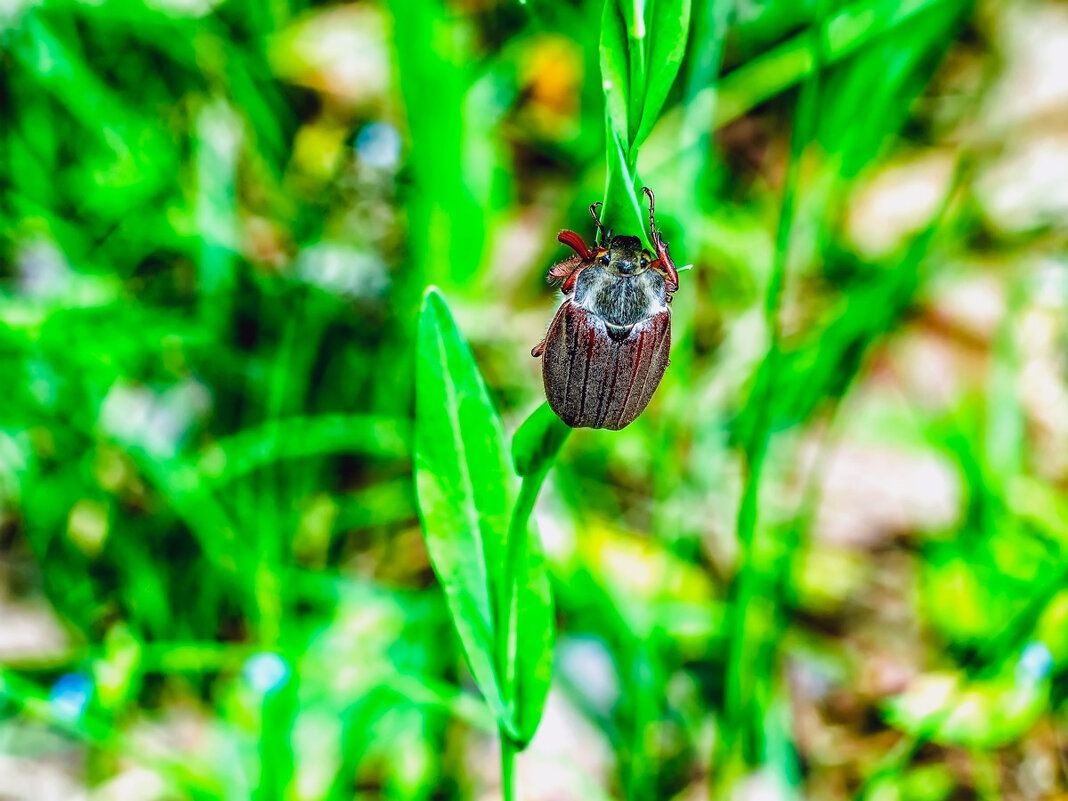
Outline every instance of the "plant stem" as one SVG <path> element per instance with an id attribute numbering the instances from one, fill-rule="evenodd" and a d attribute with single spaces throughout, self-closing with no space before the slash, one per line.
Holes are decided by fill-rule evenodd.
<path id="1" fill-rule="evenodd" d="M 501 775 L 502 801 L 515 801 L 515 773 L 514 773 L 516 749 L 514 744 L 506 732 L 501 728 L 499 735 L 501 754 Z"/>
<path id="2" fill-rule="evenodd" d="M 772 588 L 756 546 L 759 510 L 759 496 L 764 464 L 774 423 L 776 389 L 781 359 L 781 334 L 779 314 L 795 214 L 802 154 L 815 129 L 817 78 L 822 60 L 821 0 L 812 29 L 812 59 L 817 66 L 803 86 L 793 133 L 776 239 L 775 259 L 765 298 L 765 315 L 770 342 L 749 403 L 755 404 L 755 421 L 743 447 L 747 472 L 737 520 L 739 570 L 732 590 L 733 598 L 730 626 L 730 649 L 726 682 L 726 705 L 729 730 L 727 739 L 732 757 L 740 757 L 740 762 L 732 760 L 726 778 L 729 783 L 733 779 L 732 772 L 759 762 L 763 752 L 762 725 L 755 718 L 763 714 L 762 704 L 768 701 L 770 688 L 767 684 L 773 650 L 772 642 L 777 616 Z"/>
<path id="3" fill-rule="evenodd" d="M 527 536 L 530 516 L 551 463 L 536 473 L 523 478 L 519 495 L 514 506 L 509 527 L 505 553 L 504 578 L 500 592 L 499 604 L 501 629 L 498 639 L 498 663 L 506 699 L 513 697 L 513 685 L 515 678 L 511 673 L 513 646 L 518 649 L 515 613 L 516 589 L 522 569 L 528 542 Z"/>

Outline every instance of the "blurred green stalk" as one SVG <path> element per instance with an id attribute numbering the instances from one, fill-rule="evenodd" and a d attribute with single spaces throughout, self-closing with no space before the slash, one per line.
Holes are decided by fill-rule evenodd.
<path id="1" fill-rule="evenodd" d="M 774 653 L 773 637 L 778 618 L 770 574 L 755 545 L 758 528 L 760 486 L 773 422 L 781 353 L 781 330 L 779 314 L 796 210 L 801 159 L 815 132 L 819 74 L 823 48 L 822 12 L 824 0 L 819 0 L 809 46 L 816 66 L 802 86 L 792 137 L 776 237 L 773 267 L 765 295 L 764 312 L 770 342 L 749 403 L 755 404 L 757 413 L 750 434 L 742 444 L 747 471 L 737 519 L 739 571 L 734 584 L 729 625 L 730 631 L 725 703 L 727 730 L 725 741 L 729 763 L 722 777 L 728 787 L 746 768 L 760 765 L 764 758 L 764 719 L 771 696 Z"/>

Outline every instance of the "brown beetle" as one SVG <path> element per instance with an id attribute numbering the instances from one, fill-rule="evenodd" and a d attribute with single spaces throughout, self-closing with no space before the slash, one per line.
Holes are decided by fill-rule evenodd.
<path id="1" fill-rule="evenodd" d="M 588 249 L 580 235 L 567 229 L 559 234 L 557 240 L 575 250 L 575 255 L 553 266 L 548 274 L 549 281 L 561 281 L 564 300 L 550 324 L 545 339 L 532 350 L 533 357 L 543 356 L 543 379 L 549 406 L 569 426 L 620 430 L 632 422 L 645 410 L 669 363 L 670 333 L 670 302 L 678 287 L 678 273 L 654 221 L 654 193 L 643 188 L 650 201 L 649 222 L 655 257 L 643 248 L 639 237 L 610 235 L 597 217 L 597 203 L 589 207 L 599 233 L 594 247 Z"/>

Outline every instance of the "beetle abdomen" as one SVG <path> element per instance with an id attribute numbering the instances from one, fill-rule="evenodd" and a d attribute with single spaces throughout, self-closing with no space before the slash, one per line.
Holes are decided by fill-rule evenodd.
<path id="1" fill-rule="evenodd" d="M 619 430 L 631 423 L 645 409 L 661 380 L 667 366 L 670 346 L 670 312 L 666 309 L 633 325 L 628 335 L 617 341 L 610 337 L 602 319 L 568 299 L 557 312 L 546 336 L 543 360 L 543 376 L 547 398 L 553 411 L 569 426 Z"/>

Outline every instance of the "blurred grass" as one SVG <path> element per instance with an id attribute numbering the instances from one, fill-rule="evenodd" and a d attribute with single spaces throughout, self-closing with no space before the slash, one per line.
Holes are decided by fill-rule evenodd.
<path id="1" fill-rule="evenodd" d="M 601 3 L 548 1 L 351 3 L 16 0 L 0 12 L 0 547 L 0 798 L 42 799 L 45 783 L 95 798 L 428 799 L 496 797 L 494 723 L 468 675 L 422 540 L 410 476 L 416 312 L 425 285 L 446 290 L 508 433 L 542 401 L 538 365 L 526 355 L 552 313 L 544 270 L 559 257 L 557 229 L 591 230 L 586 209 L 605 189 L 605 111 L 600 70 Z M 650 410 L 624 432 L 575 432 L 536 507 L 557 601 L 556 673 L 540 735 L 519 761 L 520 798 L 1055 798 L 1064 795 L 1066 665 L 1066 307 L 1062 64 L 1049 59 L 1068 26 L 1060 5 L 1034 1 L 694 3 L 685 56 L 657 122 L 629 165 L 650 188 L 684 278 L 674 304 L 673 362 Z"/>

